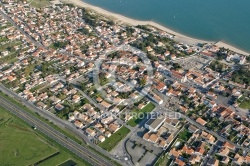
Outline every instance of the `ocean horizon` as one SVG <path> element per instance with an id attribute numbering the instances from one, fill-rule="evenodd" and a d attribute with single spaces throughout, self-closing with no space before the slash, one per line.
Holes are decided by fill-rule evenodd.
<path id="1" fill-rule="evenodd" d="M 248 8 L 250 5 L 250 0 L 244 0 L 239 1 L 231 0 L 219 0 L 221 1 L 213 0 L 208 1 L 192 0 L 160 0 L 156 1 L 148 0 L 82 0 L 82 1 L 92 5 L 94 5 L 114 13 L 120 14 L 130 18 L 145 21 L 152 21 L 160 24 L 174 31 L 194 38 L 211 41 L 222 41 L 250 53 L 250 11 Z"/>

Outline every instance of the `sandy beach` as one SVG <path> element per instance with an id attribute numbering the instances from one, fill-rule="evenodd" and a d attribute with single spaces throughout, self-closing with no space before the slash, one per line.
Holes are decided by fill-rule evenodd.
<path id="1" fill-rule="evenodd" d="M 111 12 L 96 6 L 88 4 L 79 0 L 60 0 L 61 2 L 66 3 L 71 3 L 76 5 L 77 6 L 83 7 L 94 11 L 98 13 L 116 21 L 120 21 L 122 23 L 128 24 L 133 26 L 140 25 L 149 25 L 155 27 L 164 31 L 175 36 L 174 39 L 175 40 L 178 42 L 180 42 L 192 45 L 192 44 L 203 43 L 215 43 L 215 41 L 207 41 L 190 37 L 174 31 L 166 27 L 154 22 L 150 21 L 143 21 L 132 19 L 116 13 Z M 227 48 L 235 52 L 245 55 L 250 55 L 250 53 L 244 51 L 232 46 L 220 41 L 216 44 L 217 46 Z"/>

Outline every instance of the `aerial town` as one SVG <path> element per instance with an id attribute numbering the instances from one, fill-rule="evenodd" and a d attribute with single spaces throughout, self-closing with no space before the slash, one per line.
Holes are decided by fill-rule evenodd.
<path id="1" fill-rule="evenodd" d="M 250 57 L 218 46 L 214 43 L 187 44 L 175 41 L 175 36 L 151 26 L 132 26 L 114 21 L 95 12 L 69 4 L 55 4 L 42 8 L 35 8 L 25 1 L 1 0 L 0 13 L 0 87 L 1 93 L 10 94 L 27 105 L 44 114 L 48 114 L 63 121 L 78 132 L 95 149 L 122 165 L 176 165 L 180 166 L 189 165 L 215 166 L 224 165 L 250 165 L 250 98 Z"/>

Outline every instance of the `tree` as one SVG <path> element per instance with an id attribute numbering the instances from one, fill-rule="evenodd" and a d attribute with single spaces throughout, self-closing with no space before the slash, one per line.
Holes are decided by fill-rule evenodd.
<path id="1" fill-rule="evenodd" d="M 139 82 L 139 83 L 141 87 L 145 86 L 147 82 L 146 78 L 142 78 L 144 79 L 140 79 Z"/>

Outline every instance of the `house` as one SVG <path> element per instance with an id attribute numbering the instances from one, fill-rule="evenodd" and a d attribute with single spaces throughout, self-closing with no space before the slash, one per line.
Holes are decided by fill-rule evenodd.
<path id="1" fill-rule="evenodd" d="M 126 114 L 124 118 L 125 122 L 127 122 L 134 117 L 129 114 Z"/>
<path id="2" fill-rule="evenodd" d="M 138 106 L 139 109 L 141 109 L 145 107 L 146 106 L 142 103 L 141 102 Z"/>
<path id="3" fill-rule="evenodd" d="M 82 113 L 80 114 L 78 114 L 78 119 L 84 121 L 86 121 L 90 118 L 88 116 Z"/>
<path id="4" fill-rule="evenodd" d="M 102 124 L 108 124 L 114 120 L 115 119 L 111 116 L 108 116 L 110 117 L 105 118 L 104 117 L 101 121 Z"/>
<path id="5" fill-rule="evenodd" d="M 144 140 L 148 141 L 148 140 L 150 136 L 150 134 L 148 132 L 144 134 L 143 137 Z"/>
<path id="6" fill-rule="evenodd" d="M 108 127 L 109 130 L 113 133 L 114 133 L 119 130 L 119 126 L 113 123 L 111 123 Z"/>
<path id="7" fill-rule="evenodd" d="M 73 103 L 78 103 L 80 100 L 80 96 L 76 95 L 73 95 L 72 100 Z"/>
<path id="8" fill-rule="evenodd" d="M 214 144 L 215 138 L 214 136 L 204 131 L 202 131 L 201 136 L 200 134 L 201 138 L 205 139 L 208 143 L 213 144 Z"/>
<path id="9" fill-rule="evenodd" d="M 35 97 L 31 96 L 33 97 L 30 97 L 28 101 L 32 102 L 33 103 L 37 101 Z"/>
<path id="10" fill-rule="evenodd" d="M 111 107 L 111 104 L 107 103 L 106 101 L 102 101 L 100 104 L 107 109 Z"/>
<path id="11" fill-rule="evenodd" d="M 60 100 L 62 99 L 60 99 L 55 96 L 51 96 L 49 99 L 54 103 L 52 104 L 56 104 L 62 101 Z"/>
<path id="12" fill-rule="evenodd" d="M 164 56 L 169 56 L 170 55 L 170 51 L 166 51 L 164 54 Z"/>
<path id="13" fill-rule="evenodd" d="M 246 164 L 250 164 L 250 153 L 247 153 L 249 154 L 245 156 L 245 162 Z"/>
<path id="14" fill-rule="evenodd" d="M 194 127 L 196 126 L 190 125 L 188 128 L 188 130 L 192 133 L 194 133 L 198 131 L 198 128 Z"/>
<path id="15" fill-rule="evenodd" d="M 224 156 L 222 160 L 221 161 L 222 163 L 228 165 L 229 161 L 230 163 L 230 158 L 228 156 Z"/>
<path id="16" fill-rule="evenodd" d="M 108 131 L 105 132 L 105 137 L 108 137 L 108 139 L 111 135 L 112 134 Z"/>
<path id="17" fill-rule="evenodd" d="M 38 100 L 41 101 L 42 101 L 48 98 L 48 96 L 46 92 L 45 93 L 41 93 L 38 97 Z"/>
<path id="18" fill-rule="evenodd" d="M 59 103 L 55 105 L 55 108 L 60 111 L 64 109 L 64 106 Z"/>
<path id="19" fill-rule="evenodd" d="M 172 134 L 170 134 L 167 139 L 166 142 L 168 144 L 170 144 L 174 139 L 174 135 Z"/>
<path id="20" fill-rule="evenodd" d="M 117 104 L 121 103 L 124 99 L 122 99 L 118 97 L 116 98 L 114 98 L 113 101 L 116 105 Z"/>
<path id="21" fill-rule="evenodd" d="M 158 143 L 161 148 L 165 148 L 167 145 L 167 143 L 165 139 L 161 138 L 160 138 L 158 142 Z"/>
<path id="22" fill-rule="evenodd" d="M 201 142 L 201 144 L 196 148 L 195 153 L 199 154 L 199 155 L 203 156 L 205 152 L 205 148 L 206 144 L 205 142 Z"/>
<path id="23" fill-rule="evenodd" d="M 181 151 L 185 153 L 191 155 L 192 153 L 193 155 L 195 151 L 191 148 L 186 145 L 184 145 Z"/>
<path id="24" fill-rule="evenodd" d="M 7 79 L 11 82 L 12 82 L 17 79 L 16 78 L 15 76 L 8 76 Z"/>
<path id="25" fill-rule="evenodd" d="M 163 82 L 159 81 L 158 81 L 154 84 L 156 84 L 155 87 L 159 92 L 162 92 L 167 89 L 167 87 Z"/>
<path id="26" fill-rule="evenodd" d="M 158 104 L 162 104 L 163 102 L 163 101 L 159 96 L 154 93 L 152 93 L 153 97 Z"/>
<path id="27" fill-rule="evenodd" d="M 103 127 L 98 130 L 102 133 L 104 133 L 106 131 L 105 128 L 103 128 Z"/>
<path id="28" fill-rule="evenodd" d="M 171 70 L 170 73 L 171 77 L 173 77 L 173 78 L 178 80 L 182 82 L 186 82 L 187 80 L 187 76 L 182 74 L 177 71 L 173 70 Z"/>
<path id="29" fill-rule="evenodd" d="M 192 165 L 196 165 L 195 164 L 200 162 L 201 160 L 201 156 L 194 154 L 192 154 L 189 159 L 189 160 Z"/>
<path id="30" fill-rule="evenodd" d="M 158 141 L 159 137 L 155 134 L 151 134 L 149 138 L 148 137 L 148 141 L 153 142 L 151 143 L 156 143 Z"/>
<path id="31" fill-rule="evenodd" d="M 198 123 L 202 125 L 203 127 L 207 122 L 201 118 L 197 118 L 196 121 Z"/>
<path id="32" fill-rule="evenodd" d="M 96 133 L 93 129 L 87 128 L 86 131 L 87 134 L 93 137 L 97 134 Z"/>
<path id="33" fill-rule="evenodd" d="M 149 52 L 153 51 L 153 50 L 149 45 L 148 47 L 147 45 L 146 50 Z"/>
<path id="34" fill-rule="evenodd" d="M 180 122 L 178 119 L 172 119 L 167 117 L 165 120 L 166 123 L 174 127 L 177 127 Z"/>
<path id="35" fill-rule="evenodd" d="M 179 105 L 179 109 L 183 112 L 186 113 L 188 110 L 186 107 Z"/>
<path id="36" fill-rule="evenodd" d="M 118 92 L 114 91 L 112 91 L 111 94 L 112 97 L 116 97 L 120 94 Z"/>
<path id="37" fill-rule="evenodd" d="M 177 158 L 182 154 L 181 151 L 178 150 L 178 151 L 174 148 L 170 150 L 169 155 L 171 158 Z"/>
<path id="38" fill-rule="evenodd" d="M 210 91 L 208 91 L 207 94 L 207 96 L 212 97 L 216 99 L 217 98 L 216 94 Z"/>
<path id="39" fill-rule="evenodd" d="M 175 54 L 171 54 L 170 59 L 171 57 L 171 61 L 172 60 L 176 59 L 176 55 Z"/>
<path id="40" fill-rule="evenodd" d="M 98 139 L 100 142 L 104 142 L 105 141 L 105 137 L 102 135 L 101 134 L 98 138 Z"/>
<path id="41" fill-rule="evenodd" d="M 233 162 L 239 165 L 242 165 L 244 161 L 244 157 L 240 155 L 237 153 L 234 157 L 233 161 L 235 161 Z"/>
<path id="42" fill-rule="evenodd" d="M 103 99 L 99 97 L 95 100 L 99 103 L 103 101 Z"/>
<path id="43" fill-rule="evenodd" d="M 74 123 L 74 125 L 78 128 L 82 129 L 84 126 L 81 121 L 76 120 Z"/>
<path id="44" fill-rule="evenodd" d="M 174 163 L 178 165 L 179 166 L 185 166 L 187 164 L 178 158 L 176 158 Z"/>
<path id="45" fill-rule="evenodd" d="M 44 109 L 48 106 L 42 102 L 38 102 L 37 104 L 37 108 L 38 107 L 42 109 Z"/>
<path id="46" fill-rule="evenodd" d="M 223 156 L 227 156 L 230 151 L 227 147 L 223 147 L 218 151 L 218 155 Z"/>
<path id="47" fill-rule="evenodd" d="M 181 93 L 182 92 L 171 89 L 169 89 L 166 94 L 168 96 L 172 96 L 170 95 L 176 96 L 176 97 L 181 95 Z"/>
<path id="48" fill-rule="evenodd" d="M 216 103 L 215 101 L 210 101 L 208 105 L 210 108 L 213 108 L 218 105 Z"/>
<path id="49" fill-rule="evenodd" d="M 223 146 L 228 148 L 232 150 L 235 150 L 235 146 L 230 143 L 226 141 L 226 142 L 223 143 Z"/>
<path id="50" fill-rule="evenodd" d="M 209 158 L 209 161 L 207 163 L 208 166 L 219 166 L 219 160 L 211 158 L 210 160 Z"/>

